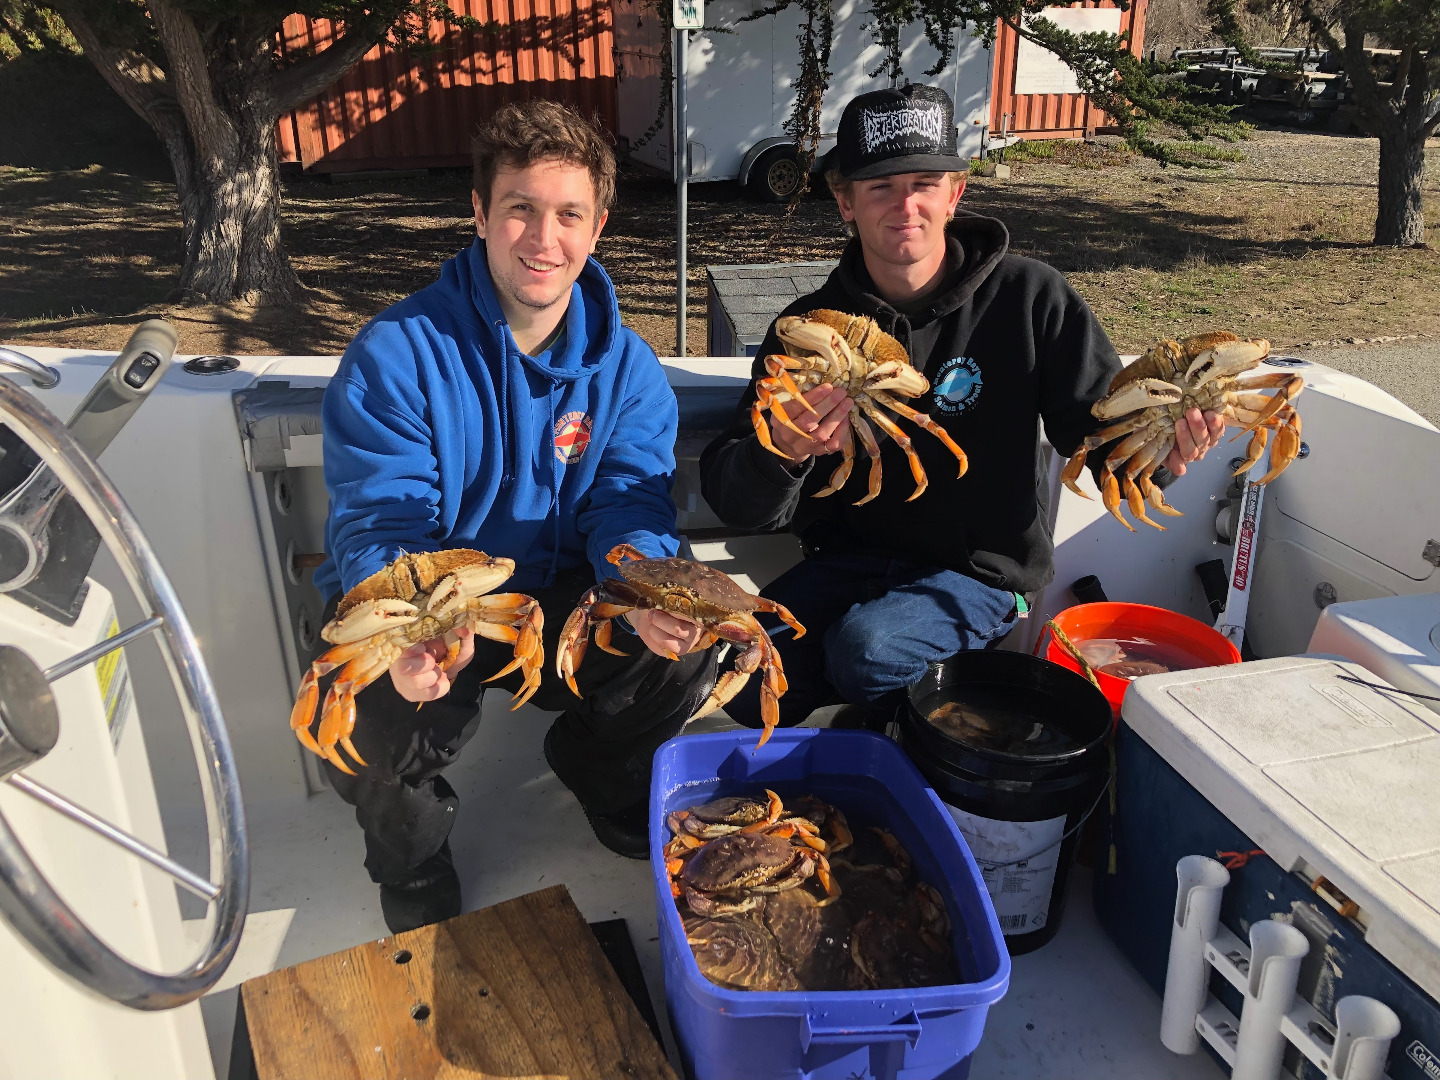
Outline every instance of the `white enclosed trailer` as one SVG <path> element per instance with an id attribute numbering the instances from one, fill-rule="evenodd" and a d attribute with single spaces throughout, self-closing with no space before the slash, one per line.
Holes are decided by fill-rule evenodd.
<path id="1" fill-rule="evenodd" d="M 756 197 L 777 202 L 788 198 L 800 180 L 794 141 L 783 129 L 795 103 L 794 82 L 799 72 L 797 37 L 803 13 L 796 7 L 746 23 L 738 20 L 763 6 L 749 0 L 708 0 L 704 12 L 706 26 L 732 29 L 734 33 L 692 32 L 686 59 L 689 181 L 736 180 Z M 671 100 L 673 85 L 661 85 L 663 30 L 656 16 L 636 0 L 619 0 L 615 9 L 615 53 L 617 58 L 619 134 L 630 148 L 633 160 L 671 173 L 673 159 L 671 110 L 660 117 L 661 102 Z M 918 27 L 910 27 L 901 38 L 904 79 L 942 87 L 954 99 L 961 157 L 979 157 L 987 136 L 992 65 L 990 51 L 964 27 L 953 30 L 955 48 L 949 64 L 934 76 L 925 75 L 940 56 Z M 821 155 L 832 147 L 842 108 L 855 95 L 892 85 L 887 75 L 872 77 L 884 58 L 872 34 L 873 17 L 862 0 L 844 0 L 835 7 L 830 86 L 823 107 Z M 643 136 L 661 120 L 652 138 Z"/>

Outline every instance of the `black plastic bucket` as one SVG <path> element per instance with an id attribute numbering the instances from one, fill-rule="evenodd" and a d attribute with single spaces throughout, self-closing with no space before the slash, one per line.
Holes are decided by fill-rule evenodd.
<path id="1" fill-rule="evenodd" d="M 965 652 L 932 665 L 925 678 L 911 688 L 901 724 L 905 749 L 930 784 L 950 808 L 983 872 L 1009 950 L 1013 956 L 1039 948 L 1058 932 L 1069 875 L 1082 827 L 1104 794 L 1109 772 L 1108 742 L 1113 717 L 1106 697 L 1082 676 L 1043 659 L 1010 651 Z"/>

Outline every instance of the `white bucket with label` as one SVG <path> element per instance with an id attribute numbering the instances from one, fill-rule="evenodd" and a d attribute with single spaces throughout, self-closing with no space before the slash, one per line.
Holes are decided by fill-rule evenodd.
<path id="1" fill-rule="evenodd" d="M 901 725 L 906 749 L 927 780 L 947 804 L 982 871 L 1001 928 L 1012 956 L 1039 948 L 1056 934 L 1080 830 L 1104 794 L 1108 775 L 1107 743 L 1113 727 L 1111 708 L 1104 695 L 1083 677 L 1048 661 L 1008 650 L 962 653 L 931 666 L 927 676 L 912 688 Z"/>

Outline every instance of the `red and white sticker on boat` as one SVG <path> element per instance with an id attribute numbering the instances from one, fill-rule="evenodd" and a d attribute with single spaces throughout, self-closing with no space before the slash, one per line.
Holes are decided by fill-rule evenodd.
<path id="1" fill-rule="evenodd" d="M 592 421 L 584 412 L 576 411 L 562 415 L 556 422 L 554 431 L 556 456 L 563 463 L 567 465 L 577 462 L 583 455 L 591 439 Z"/>

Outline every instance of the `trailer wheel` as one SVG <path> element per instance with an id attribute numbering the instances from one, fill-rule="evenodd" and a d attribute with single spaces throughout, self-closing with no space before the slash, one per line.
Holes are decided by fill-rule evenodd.
<path id="1" fill-rule="evenodd" d="M 804 180 L 799 164 L 796 149 L 793 145 L 781 145 L 772 148 L 761 155 L 751 172 L 746 187 L 748 193 L 763 202 L 778 203 L 788 201 Z"/>

